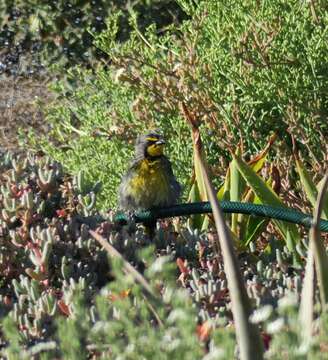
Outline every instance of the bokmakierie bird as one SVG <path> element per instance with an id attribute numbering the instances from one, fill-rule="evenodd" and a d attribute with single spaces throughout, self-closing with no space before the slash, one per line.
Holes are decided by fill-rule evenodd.
<path id="1" fill-rule="evenodd" d="M 181 187 L 173 173 L 171 163 L 167 157 L 163 153 L 165 142 L 162 136 L 156 132 L 150 132 L 144 135 L 140 135 L 137 139 L 135 147 L 135 156 L 130 165 L 126 173 L 123 177 L 119 189 L 119 205 L 121 209 L 132 211 L 141 210 L 157 207 L 163 207 L 173 205 L 178 202 L 181 192 Z"/>

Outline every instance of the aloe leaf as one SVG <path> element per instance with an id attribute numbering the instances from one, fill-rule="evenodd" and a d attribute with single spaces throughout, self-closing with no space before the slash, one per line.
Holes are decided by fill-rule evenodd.
<path id="1" fill-rule="evenodd" d="M 317 203 L 314 212 L 313 221 L 313 225 L 310 231 L 310 244 L 313 244 L 315 264 L 319 287 L 321 301 L 323 310 L 325 309 L 328 302 L 328 258 L 325 247 L 320 237 L 320 233 L 318 225 L 320 220 L 320 216 L 323 208 L 324 202 L 324 198 L 327 191 L 328 185 L 328 173 L 324 179 L 321 189 L 319 193 Z"/>
<path id="2" fill-rule="evenodd" d="M 258 218 L 252 217 L 248 215 L 242 214 L 237 214 L 237 221 L 239 229 L 239 237 L 242 245 L 246 245 L 258 237 L 265 228 L 268 222 Z M 277 136 L 275 133 L 269 140 L 265 148 L 256 156 L 252 160 L 247 163 L 257 174 L 261 170 L 266 162 L 268 153 Z M 254 197 L 254 192 L 250 189 L 243 198 L 242 201 L 249 202 L 253 201 Z M 246 185 L 244 180 L 242 190 L 244 194 Z M 236 155 L 240 157 L 240 153 L 237 152 Z M 249 225 L 252 228 L 248 229 Z M 257 198 L 255 196 L 255 201 Z"/>
<path id="3" fill-rule="evenodd" d="M 243 281 L 239 267 L 237 257 L 234 249 L 233 242 L 230 232 L 225 223 L 222 211 L 219 206 L 216 194 L 208 175 L 205 166 L 202 166 L 203 175 L 206 182 L 206 186 L 211 204 L 223 258 L 224 264 L 232 306 L 233 317 L 235 322 L 237 339 L 240 350 L 240 357 L 242 360 L 263 359 L 263 345 L 259 331 L 256 325 L 251 323 L 249 319 L 251 314 L 251 306 Z"/>
<path id="4" fill-rule="evenodd" d="M 232 153 L 233 160 L 247 183 L 251 188 L 262 204 L 279 207 L 286 207 L 284 204 L 269 185 L 255 173 L 253 169 L 248 165 L 239 157 Z M 288 223 L 278 220 L 272 220 L 285 240 L 290 251 L 294 253 L 295 257 L 298 257 L 297 253 L 294 251 L 296 244 L 300 241 L 300 236 L 298 231 L 296 225 Z M 290 240 L 287 244 L 287 236 L 288 232 L 291 236 Z"/>
<path id="5" fill-rule="evenodd" d="M 201 228 L 201 230 L 202 232 L 207 230 L 209 228 L 210 222 L 210 217 L 207 215 L 205 215 L 203 221 Z"/>
<path id="6" fill-rule="evenodd" d="M 270 220 L 266 219 L 259 219 L 258 217 L 250 216 L 249 217 L 246 226 L 246 234 L 243 240 L 243 244 L 244 246 L 248 246 L 250 242 L 255 241 L 258 237 L 266 228 Z"/>
<path id="7" fill-rule="evenodd" d="M 277 138 L 277 134 L 275 132 L 270 138 L 266 146 L 262 151 L 262 152 L 253 158 L 248 164 L 255 172 L 259 172 L 262 168 L 265 163 L 268 153 L 271 147 Z"/>
<path id="8" fill-rule="evenodd" d="M 241 196 L 244 191 L 246 185 L 245 181 L 241 175 L 235 162 L 233 160 L 230 164 L 230 172 L 231 176 L 230 181 L 230 197 L 231 201 L 239 201 L 241 200 Z M 238 218 L 239 214 L 232 214 L 231 219 L 231 228 L 232 232 L 236 235 L 238 234 Z M 241 152 L 240 148 L 238 147 L 236 152 L 236 156 L 240 156 Z"/>
<path id="9" fill-rule="evenodd" d="M 314 285 L 315 277 L 314 264 L 313 243 L 311 243 L 308 250 L 307 261 L 304 278 L 300 302 L 299 314 L 298 315 L 300 323 L 302 330 L 302 334 L 303 340 L 307 343 L 311 339 L 313 328 L 314 299 L 314 293 L 315 289 Z"/>
<path id="10" fill-rule="evenodd" d="M 227 227 L 221 210 L 218 202 L 217 195 L 211 183 L 206 165 L 201 154 L 202 147 L 198 125 L 193 114 L 191 114 L 185 104 L 182 104 L 183 113 L 187 121 L 192 127 L 194 149 L 198 157 L 199 163 L 199 168 L 202 172 L 205 183 L 206 189 L 212 208 L 219 241 L 218 245 L 216 240 L 212 243 L 217 251 L 217 257 L 219 244 L 221 249 L 228 286 L 231 300 L 233 317 L 236 329 L 236 335 L 239 348 L 239 356 L 241 360 L 263 360 L 263 345 L 258 327 L 250 322 L 249 318 L 251 314 L 251 305 L 247 294 L 242 276 L 239 267 L 238 260 L 234 249 L 233 242 L 230 232 Z"/>
<path id="11" fill-rule="evenodd" d="M 296 157 L 296 167 L 304 190 L 308 199 L 314 208 L 318 194 L 318 190 L 319 188 L 320 190 L 320 186 L 319 184 L 318 189 L 314 183 L 311 176 L 307 170 L 298 157 Z M 328 219 L 328 202 L 326 201 L 323 205 L 322 213 L 322 217 L 326 219 Z"/>
<path id="12" fill-rule="evenodd" d="M 254 163 L 253 164 L 249 164 L 253 170 L 257 173 L 262 169 L 266 161 L 267 157 L 268 156 L 265 156 L 259 159 Z"/>
<path id="13" fill-rule="evenodd" d="M 200 161 L 200 157 L 203 157 L 203 152 L 199 153 L 196 152 L 194 148 L 194 167 L 196 180 L 199 192 L 200 198 L 203 201 L 208 201 L 208 197 L 207 196 L 205 183 L 202 172 L 201 171 L 199 161 Z"/>
<path id="14" fill-rule="evenodd" d="M 208 201 L 207 193 L 206 189 L 205 182 L 201 168 L 202 164 L 203 164 L 204 154 L 202 147 L 199 149 L 196 148 L 196 141 L 194 141 L 193 144 L 194 166 L 196 185 L 197 183 L 198 193 L 201 201 Z M 182 110 L 185 115 L 190 121 L 191 127 L 196 128 L 197 119 L 190 113 L 185 104 L 181 104 L 182 106 Z M 201 219 L 205 219 L 202 224 L 201 229 L 207 229 L 209 223 L 208 220 L 208 216 L 202 216 Z M 195 134 L 193 131 L 193 137 Z M 207 163 L 206 166 L 208 168 Z M 199 136 L 201 135 L 196 135 Z"/>
<path id="15" fill-rule="evenodd" d="M 226 174 L 224 183 L 222 185 L 217 193 L 217 197 L 219 201 L 229 201 L 230 199 L 230 166 L 229 166 Z"/>
<path id="16" fill-rule="evenodd" d="M 203 151 L 202 151 L 198 153 L 194 148 L 194 167 L 195 171 L 196 183 L 198 191 L 199 196 L 201 201 L 208 201 L 207 193 L 206 190 L 205 181 L 203 177 L 203 174 L 200 167 L 200 162 L 204 160 L 204 155 Z M 199 222 L 201 222 L 201 225 L 199 226 L 201 230 L 205 230 L 208 228 L 209 224 L 209 217 L 206 215 L 200 215 L 199 218 Z"/>
<path id="17" fill-rule="evenodd" d="M 201 229 L 204 221 L 204 215 L 198 214 L 189 216 L 188 223 L 192 228 L 197 229 Z M 192 202 L 197 202 L 201 201 L 201 200 L 198 188 L 196 181 L 194 181 L 191 188 L 188 198 L 188 202 L 194 203 Z"/>
<path id="18" fill-rule="evenodd" d="M 223 185 L 222 185 L 217 193 L 217 197 L 219 201 L 229 201 L 230 199 L 230 166 L 229 164 L 225 178 Z M 224 214 L 226 221 L 230 221 L 231 215 L 229 214 Z"/>
<path id="19" fill-rule="evenodd" d="M 264 231 L 269 222 L 269 219 L 263 219 L 259 217 L 250 215 L 246 216 L 243 216 L 247 219 L 242 222 L 242 219 L 239 219 L 241 230 L 240 229 L 241 234 L 244 234 L 241 239 L 241 243 L 245 246 L 248 246 L 250 242 L 256 240 L 259 235 Z M 243 199 L 243 201 L 248 202 L 252 202 L 255 204 L 261 204 L 261 202 L 257 196 L 254 193 L 250 188 L 246 195 Z"/>
<path id="20" fill-rule="evenodd" d="M 326 193 L 322 201 L 323 201 L 323 213 L 322 217 L 324 217 L 327 221 L 328 219 L 328 194 Z M 316 188 L 320 191 L 323 185 L 325 178 L 322 178 L 317 185 Z"/>

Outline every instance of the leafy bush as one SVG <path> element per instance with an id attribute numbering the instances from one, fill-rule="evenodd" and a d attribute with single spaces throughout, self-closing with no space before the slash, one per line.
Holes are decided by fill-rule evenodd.
<path id="1" fill-rule="evenodd" d="M 110 56 L 111 62 L 105 66 L 96 69 L 95 76 L 89 71 L 78 69 L 70 73 L 71 88 L 56 82 L 55 89 L 59 96 L 59 102 L 49 110 L 48 120 L 52 123 L 53 131 L 50 138 L 55 139 L 55 145 L 49 144 L 49 138 L 40 143 L 43 150 L 63 162 L 72 171 L 83 168 L 91 179 L 101 179 L 104 184 L 104 206 L 115 204 L 117 186 L 121 175 L 126 167 L 126 161 L 131 155 L 131 141 L 141 132 L 153 127 L 161 128 L 169 141 L 168 150 L 179 178 L 187 190 L 191 175 L 190 165 L 192 153 L 187 126 L 181 116 L 180 105 L 184 102 L 202 124 L 203 137 L 216 180 L 224 171 L 226 164 L 220 155 L 227 157 L 227 149 L 243 139 L 244 150 L 246 154 L 254 153 L 261 148 L 272 131 L 276 131 L 281 141 L 279 156 L 288 153 L 289 138 L 287 132 L 293 133 L 304 153 L 316 160 L 323 159 L 325 139 L 328 135 L 326 86 L 328 73 L 326 67 L 327 42 L 323 40 L 328 17 L 325 5 L 318 2 L 313 10 L 311 3 L 271 1 L 260 6 L 252 1 L 245 2 L 237 1 L 232 2 L 202 1 L 197 3 L 180 0 L 180 6 L 192 18 L 179 26 L 173 26 L 159 37 L 153 24 L 144 33 L 138 29 L 136 16 L 132 15 L 131 22 L 135 29 L 126 43 L 117 42 L 119 16 L 115 15 L 107 19 L 108 30 L 96 37 L 97 45 Z M 79 85 L 74 88 L 74 80 Z"/>

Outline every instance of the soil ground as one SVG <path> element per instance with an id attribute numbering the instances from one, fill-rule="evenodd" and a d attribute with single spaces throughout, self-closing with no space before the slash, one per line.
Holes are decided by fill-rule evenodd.
<path id="1" fill-rule="evenodd" d="M 33 129 L 40 135 L 47 132 L 49 129 L 44 120 L 44 116 L 41 109 L 40 104 L 50 101 L 51 95 L 47 87 L 48 78 L 20 77 L 1 75 L 0 80 L 0 148 L 15 151 L 19 150 L 19 133 L 23 136 Z"/>

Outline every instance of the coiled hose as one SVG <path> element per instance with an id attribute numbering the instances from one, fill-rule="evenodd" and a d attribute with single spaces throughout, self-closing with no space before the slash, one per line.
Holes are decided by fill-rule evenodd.
<path id="1" fill-rule="evenodd" d="M 279 207 L 249 203 L 226 201 L 221 201 L 220 205 L 224 213 L 240 213 L 257 216 L 276 219 L 305 226 L 306 228 L 310 228 L 312 223 L 312 216 L 292 209 Z M 149 210 L 136 213 L 134 218 L 137 223 L 154 224 L 157 219 L 179 216 L 185 216 L 189 215 L 211 213 L 212 211 L 211 206 L 209 202 L 194 202 L 196 203 L 181 204 L 163 208 L 154 208 Z M 126 215 L 120 214 L 116 216 L 115 221 L 122 225 L 126 224 L 128 219 Z M 319 225 L 320 232 L 328 232 L 328 221 L 321 219 Z"/>

